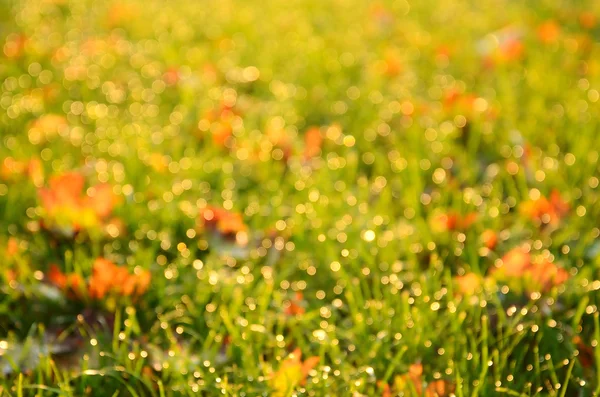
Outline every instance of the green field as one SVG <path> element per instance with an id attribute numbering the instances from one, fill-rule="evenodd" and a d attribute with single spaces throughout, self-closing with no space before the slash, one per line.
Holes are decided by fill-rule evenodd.
<path id="1" fill-rule="evenodd" d="M 600 202 L 600 2 L 590 0 L 482 1 L 429 0 L 263 0 L 0 0 L 0 396 L 278 396 L 460 396 L 600 396 Z"/>

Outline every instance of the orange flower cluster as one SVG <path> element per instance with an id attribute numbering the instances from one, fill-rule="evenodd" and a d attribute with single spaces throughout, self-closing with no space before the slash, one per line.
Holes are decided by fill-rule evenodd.
<path id="1" fill-rule="evenodd" d="M 549 199 L 543 196 L 541 196 L 534 200 L 530 200 L 522 203 L 520 209 L 522 213 L 530 219 L 537 222 L 554 226 L 558 225 L 561 220 L 569 212 L 569 204 L 562 199 L 558 190 L 553 190 Z"/>
<path id="2" fill-rule="evenodd" d="M 94 227 L 100 225 L 110 215 L 118 199 L 109 184 L 99 184 L 89 189 L 88 194 L 84 194 L 85 179 L 80 173 L 72 172 L 53 177 L 49 180 L 49 187 L 39 189 L 39 196 L 43 212 L 43 226 L 51 230 L 59 232 L 64 235 L 71 236 L 80 230 Z"/>
<path id="3" fill-rule="evenodd" d="M 84 283 L 82 277 L 75 273 L 65 274 L 59 269 L 57 265 L 52 264 L 47 275 L 48 280 L 53 284 L 62 290 L 66 291 L 70 297 L 74 297 L 81 298 L 83 295 L 83 287 Z"/>
<path id="4" fill-rule="evenodd" d="M 216 232 L 228 239 L 235 239 L 240 240 L 247 231 L 247 227 L 244 223 L 241 214 L 232 212 L 221 208 L 210 206 L 201 208 L 199 212 L 199 227 L 202 229 L 206 229 L 212 232 Z"/>
<path id="5" fill-rule="evenodd" d="M 483 63 L 485 67 L 491 68 L 495 66 L 520 61 L 525 56 L 525 46 L 522 40 L 524 35 L 524 33 L 517 26 L 508 26 L 492 33 L 497 39 L 496 45 L 483 44 L 483 52 L 484 54 Z"/>
<path id="6" fill-rule="evenodd" d="M 477 218 L 477 213 L 473 212 L 469 213 L 464 216 L 455 212 L 449 212 L 440 214 L 434 217 L 432 221 L 432 228 L 436 231 L 440 232 L 449 231 L 466 231 L 476 222 Z"/>
<path id="7" fill-rule="evenodd" d="M 149 287 L 151 276 L 149 271 L 143 271 L 138 274 L 132 274 L 128 272 L 127 268 L 118 266 L 111 262 L 103 258 L 99 258 L 94 261 L 92 272 L 92 276 L 90 277 L 86 287 L 85 283 L 80 275 L 75 273 L 66 274 L 61 271 L 56 265 L 52 265 L 47 276 L 50 281 L 59 288 L 68 292 L 71 297 L 82 299 L 85 295 L 91 299 L 100 300 L 109 295 L 125 297 L 130 296 L 135 297 L 143 295 Z"/>
<path id="8" fill-rule="evenodd" d="M 304 134 L 304 146 L 302 156 L 303 160 L 307 161 L 320 155 L 323 142 L 323 138 L 319 127 L 310 127 Z M 283 151 L 282 161 L 283 160 L 287 162 L 295 153 L 293 144 L 291 139 L 282 128 L 275 129 L 267 129 L 267 135 L 269 140 L 273 146 L 278 148 Z"/>
<path id="9" fill-rule="evenodd" d="M 490 275 L 497 280 L 521 280 L 528 291 L 538 291 L 545 292 L 549 291 L 552 287 L 560 285 L 567 281 L 569 277 L 568 272 L 549 261 L 546 257 L 542 256 L 533 257 L 529 252 L 522 248 L 515 248 L 503 256 L 501 266 L 497 268 L 493 268 Z"/>
<path id="10" fill-rule="evenodd" d="M 403 375 L 397 376 L 394 380 L 393 388 L 386 384 L 383 387 L 382 397 L 391 397 L 401 392 L 406 393 L 412 390 L 416 391 L 416 395 L 430 397 L 442 397 L 451 395 L 454 390 L 454 385 L 444 380 L 435 380 L 428 383 L 426 385 L 422 377 L 423 373 L 423 366 L 420 364 L 414 364 L 409 367 L 408 373 Z"/>
<path id="11" fill-rule="evenodd" d="M 509 26 L 501 30 L 499 37 L 499 43 L 498 50 L 496 54 L 496 61 L 502 63 L 518 61 L 524 57 L 525 53 L 525 47 L 523 40 L 524 33 L 516 26 Z"/>
<path id="12" fill-rule="evenodd" d="M 498 282 L 507 282 L 511 285 L 516 286 L 528 292 L 547 292 L 554 287 L 562 284 L 568 280 L 569 276 L 568 272 L 554 264 L 542 255 L 534 257 L 527 251 L 521 248 L 515 248 L 503 256 L 500 267 L 492 268 L 488 277 L 483 277 L 473 272 L 460 276 L 454 276 L 454 282 L 458 296 L 459 295 L 468 297 L 477 294 L 485 285 L 494 284 Z"/>
<path id="13" fill-rule="evenodd" d="M 273 396 L 287 396 L 298 385 L 302 385 L 305 383 L 309 373 L 319 362 L 319 357 L 315 356 L 307 358 L 305 361 L 301 361 L 302 354 L 299 348 L 297 348 L 281 363 L 279 370 L 272 375 L 270 379 L 270 384 L 274 391 Z"/>
<path id="14" fill-rule="evenodd" d="M 23 177 L 28 178 L 34 185 L 39 186 L 43 185 L 44 175 L 44 170 L 41 162 L 38 158 L 33 158 L 28 161 L 18 161 L 11 157 L 6 157 L 3 161 L 0 168 L 0 179 L 6 181 L 15 181 Z"/>
<path id="15" fill-rule="evenodd" d="M 223 147 L 226 145 L 227 141 L 233 132 L 232 124 L 234 117 L 239 115 L 233 105 L 223 103 L 217 108 L 211 109 L 205 113 L 201 122 L 208 122 L 210 125 L 210 130 L 213 143 L 218 146 Z"/>
<path id="16" fill-rule="evenodd" d="M 444 107 L 447 109 L 452 109 L 465 114 L 469 114 L 473 111 L 474 103 L 478 96 L 470 93 L 462 93 L 455 89 L 452 89 L 447 92 L 443 102 Z"/>

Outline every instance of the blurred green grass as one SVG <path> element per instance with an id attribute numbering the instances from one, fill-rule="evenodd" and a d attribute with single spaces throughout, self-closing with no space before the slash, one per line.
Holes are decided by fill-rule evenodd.
<path id="1" fill-rule="evenodd" d="M 2 47 L 0 107 L 0 215 L 0 270 L 17 272 L 15 281 L 3 274 L 0 304 L 0 395 L 272 395 L 271 375 L 294 348 L 321 360 L 305 382 L 286 395 L 384 395 L 384 384 L 392 385 L 391 393 L 418 394 L 417 386 L 402 391 L 392 386 L 417 363 L 424 365 L 423 384 L 442 379 L 454 386 L 454 395 L 595 395 L 600 387 L 598 303 L 598 110 L 600 10 L 596 2 L 435 1 L 431 2 L 287 1 L 169 1 L 7 0 L 0 3 Z M 105 181 L 121 199 L 111 214 L 123 223 L 123 231 L 112 237 L 98 229 L 60 238 L 43 227 L 43 209 L 37 191 L 56 175 L 75 170 L 86 176 L 86 188 Z M 140 300 L 74 300 L 47 282 L 51 263 L 88 278 L 95 258 L 103 256 L 125 267 L 151 270 L 152 284 Z M 507 251 L 525 245 L 570 272 L 568 281 L 532 299 L 526 287 L 497 283 L 468 298 L 457 291 L 456 277 L 470 272 L 487 277 Z M 249 248 L 232 256 L 231 245 L 198 229 L 198 208 L 208 204 L 241 213 L 248 228 Z M 557 190 L 570 209 L 556 226 L 539 226 L 519 210 L 524 202 Z M 477 213 L 477 222 L 463 230 L 438 230 L 437 215 Z M 8 159 L 24 163 L 39 158 L 43 168 L 44 182 L 6 166 Z M 312 127 L 318 127 L 323 140 L 319 157 L 305 158 L 305 134 Z M 66 126 L 45 134 L 36 131 L 36 120 L 50 113 L 64 118 Z M 485 250 L 479 237 L 489 228 L 500 236 L 497 248 Z M 305 312 L 292 317 L 285 312 L 298 291 Z M 222 146 L 212 138 L 230 127 L 231 135 Z M 18 240 L 17 252 L 8 253 L 9 237 Z M 540 29 L 549 21 L 558 31 Z"/>

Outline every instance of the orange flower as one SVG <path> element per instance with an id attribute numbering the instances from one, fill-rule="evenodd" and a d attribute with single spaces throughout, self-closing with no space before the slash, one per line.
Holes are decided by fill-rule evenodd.
<path id="1" fill-rule="evenodd" d="M 461 215 L 455 212 L 449 212 L 440 214 L 434 217 L 432 221 L 433 222 L 432 226 L 435 230 L 439 232 L 448 231 L 466 231 L 476 222 L 477 218 L 477 213 L 472 212 L 464 216 Z"/>
<path id="2" fill-rule="evenodd" d="M 560 35 L 560 26 L 554 21 L 550 20 L 543 23 L 538 27 L 537 31 L 539 39 L 543 42 L 547 44 L 551 43 L 556 42 Z"/>
<path id="3" fill-rule="evenodd" d="M 567 281 L 569 277 L 569 273 L 565 270 L 555 265 L 551 262 L 544 258 L 539 258 L 541 259 L 531 264 L 527 272 L 527 277 L 532 281 L 532 287 L 538 288 L 542 291 L 548 291 L 554 286 L 560 285 Z"/>
<path id="4" fill-rule="evenodd" d="M 212 129 L 211 127 L 212 135 L 213 144 L 224 147 L 228 139 L 232 134 L 232 129 L 230 124 L 225 122 L 218 122 L 214 124 Z"/>
<path id="5" fill-rule="evenodd" d="M 135 294 L 139 296 L 145 294 L 148 289 L 150 285 L 151 279 L 151 275 L 150 271 L 146 270 L 142 270 L 139 274 L 136 275 L 136 285 Z"/>
<path id="6" fill-rule="evenodd" d="M 301 315 L 305 313 L 305 310 L 303 306 L 301 306 L 301 302 L 303 301 L 303 293 L 299 291 L 296 294 L 295 299 L 293 300 L 288 301 L 285 310 L 285 314 L 292 316 Z"/>
<path id="7" fill-rule="evenodd" d="M 412 364 L 409 368 L 408 374 L 397 376 L 394 380 L 394 392 L 397 394 L 401 392 L 406 393 L 414 390 L 418 396 L 423 395 L 423 389 L 425 392 L 425 397 L 440 397 L 449 396 L 454 390 L 454 385 L 444 380 L 435 380 L 431 382 L 424 387 L 425 383 L 423 376 L 423 366 L 420 364 Z M 388 388 L 384 388 L 384 392 L 383 397 L 394 395 L 388 385 Z"/>
<path id="8" fill-rule="evenodd" d="M 394 77 L 401 73 L 403 68 L 402 61 L 396 50 L 389 50 L 385 52 L 385 56 L 384 60 L 385 64 L 385 74 L 390 77 Z"/>
<path id="9" fill-rule="evenodd" d="M 112 262 L 102 258 L 97 258 L 92 267 L 92 275 L 90 278 L 88 291 L 91 298 L 96 299 L 102 299 L 111 289 L 115 281 L 124 281 L 122 280 L 118 280 L 117 273 L 119 268 Z M 123 270 L 127 271 L 123 267 Z"/>
<path id="10" fill-rule="evenodd" d="M 106 217 L 111 214 L 112 211 L 117 200 L 117 196 L 113 192 L 111 186 L 105 183 L 101 183 L 90 189 L 90 195 L 84 199 L 84 206 L 92 208 L 97 215 L 102 218 Z"/>
<path id="11" fill-rule="evenodd" d="M 11 269 L 13 263 L 17 263 L 13 259 L 21 250 L 19 241 L 15 237 L 10 237 L 6 243 L 6 247 L 0 247 L 0 257 L 2 257 L 4 262 L 4 269 L 0 271 L 0 275 L 4 276 L 5 280 L 9 282 L 17 280 L 18 273 L 15 269 Z"/>
<path id="12" fill-rule="evenodd" d="M 456 276 L 455 279 L 458 289 L 461 295 L 465 295 L 468 296 L 473 295 L 481 288 L 482 284 L 482 278 L 474 273 L 468 273 L 463 276 Z"/>
<path id="13" fill-rule="evenodd" d="M 519 60 L 523 57 L 525 51 L 525 47 L 521 40 L 516 38 L 512 38 L 507 40 L 499 46 L 497 57 L 498 61 L 503 62 L 507 62 Z"/>
<path id="14" fill-rule="evenodd" d="M 453 393 L 455 388 L 454 385 L 444 380 L 434 380 L 428 384 L 425 393 L 426 397 L 440 397 L 449 396 Z"/>
<path id="15" fill-rule="evenodd" d="M 323 140 L 319 127 L 312 127 L 306 131 L 304 139 L 305 143 L 304 152 L 304 159 L 307 160 L 314 157 L 318 156 L 321 152 L 321 148 Z"/>
<path id="16" fill-rule="evenodd" d="M 207 111 L 199 124 L 209 123 L 210 127 L 210 131 L 213 143 L 218 146 L 224 147 L 233 132 L 233 128 L 232 123 L 234 118 L 240 114 L 231 106 L 225 103 L 223 103 L 218 107 L 213 108 Z"/>
<path id="17" fill-rule="evenodd" d="M 7 269 L 4 274 L 5 280 L 10 283 L 11 282 L 15 281 L 17 277 L 17 274 L 15 270 L 11 269 Z"/>
<path id="18" fill-rule="evenodd" d="M 377 385 L 382 391 L 382 397 L 392 397 L 392 391 L 390 385 L 382 381 L 378 381 L 377 384 Z"/>
<path id="19" fill-rule="evenodd" d="M 43 167 L 39 159 L 33 158 L 28 161 L 18 161 L 11 157 L 7 157 L 2 161 L 2 165 L 0 168 L 0 180 L 15 181 L 20 177 L 25 176 L 37 186 L 42 184 L 44 175 L 43 171 Z"/>
<path id="20" fill-rule="evenodd" d="M 60 289 L 66 291 L 70 297 L 76 297 L 80 298 L 82 293 L 83 283 L 84 285 L 82 278 L 78 274 L 74 273 L 69 274 L 65 274 L 59 269 L 57 265 L 52 264 L 49 271 L 48 276 L 49 281 Z"/>
<path id="21" fill-rule="evenodd" d="M 228 238 L 235 238 L 238 233 L 245 232 L 247 228 L 243 221 L 241 214 L 228 211 L 224 209 L 210 206 L 200 209 L 199 223 L 201 228 L 205 228 L 211 231 L 217 231 L 225 237 Z"/>
<path id="22" fill-rule="evenodd" d="M 169 67 L 165 72 L 163 76 L 163 79 L 168 86 L 173 86 L 177 84 L 179 82 L 180 78 L 180 74 L 178 69 L 174 67 Z"/>
<path id="23" fill-rule="evenodd" d="M 66 287 L 67 283 L 67 278 L 65 274 L 59 269 L 57 265 L 53 264 L 52 264 L 47 275 L 50 282 L 57 286 L 58 288 L 63 289 Z"/>
<path id="24" fill-rule="evenodd" d="M 117 200 L 110 186 L 106 184 L 100 184 L 89 189 L 90 194 L 88 197 L 84 192 L 85 179 L 80 173 L 71 172 L 59 176 L 51 177 L 48 188 L 40 188 L 38 192 L 43 210 L 43 225 L 51 230 L 55 230 L 67 235 L 71 235 L 82 229 L 100 225 L 110 214 Z"/>
<path id="25" fill-rule="evenodd" d="M 120 267 L 110 261 L 103 258 L 97 258 L 92 267 L 92 274 L 87 283 L 87 295 L 92 299 L 101 300 L 110 294 L 124 297 L 129 296 L 138 297 L 145 293 L 149 286 L 151 277 L 149 271 L 144 271 L 139 274 L 130 274 L 125 267 Z M 81 298 L 83 294 L 85 284 L 79 275 L 73 273 L 69 274 L 65 274 L 55 265 L 51 265 L 48 275 L 49 281 L 61 289 L 78 291 L 76 297 Z"/>
<path id="26" fill-rule="evenodd" d="M 569 211 L 569 204 L 562 199 L 558 191 L 554 190 L 551 194 L 549 199 L 543 196 L 536 199 L 523 202 L 520 207 L 521 213 L 534 221 L 549 225 L 556 226 Z"/>
<path id="27" fill-rule="evenodd" d="M 435 52 L 437 57 L 449 58 L 451 57 L 453 53 L 453 49 L 451 46 L 447 45 L 441 45 L 436 48 Z"/>
<path id="28" fill-rule="evenodd" d="M 540 291 L 544 292 L 549 291 L 552 287 L 560 285 L 567 281 L 569 277 L 568 272 L 552 263 L 545 257 L 541 255 L 533 258 L 530 253 L 521 248 L 515 248 L 507 253 L 502 259 L 502 263 L 500 267 L 492 269 L 491 273 L 494 278 L 498 280 L 515 281 L 520 281 L 527 291 Z"/>
<path id="29" fill-rule="evenodd" d="M 472 114 L 474 111 L 474 104 L 477 96 L 471 93 L 462 93 L 455 89 L 452 89 L 447 92 L 443 102 L 444 106 L 447 110 L 453 110 L 454 112 L 461 113 L 468 115 Z"/>
<path id="30" fill-rule="evenodd" d="M 413 385 L 418 394 L 421 395 L 422 393 L 422 386 L 423 382 L 421 378 L 423 374 L 423 368 L 422 364 L 418 363 L 419 364 L 412 364 L 409 368 L 408 374 L 404 375 L 405 381 L 410 381 Z"/>
<path id="31" fill-rule="evenodd" d="M 476 212 L 471 212 L 466 215 L 458 220 L 457 227 L 461 230 L 466 230 L 470 228 L 477 220 L 478 216 Z"/>
<path id="32" fill-rule="evenodd" d="M 122 274 L 116 276 L 116 279 L 123 281 L 115 282 L 116 285 L 120 285 L 120 292 L 122 296 L 130 296 L 135 295 L 139 296 L 145 293 L 149 285 L 151 276 L 149 271 L 143 271 L 139 274 L 129 274 L 126 269 L 122 268 L 125 271 L 120 273 Z"/>
<path id="33" fill-rule="evenodd" d="M 0 169 L 0 179 L 8 181 L 13 180 L 15 176 L 23 173 L 26 166 L 22 161 L 18 161 L 11 157 L 6 157 L 2 162 L 2 166 Z"/>
<path id="34" fill-rule="evenodd" d="M 298 385 L 302 385 L 304 384 L 309 373 L 318 363 L 320 359 L 316 356 L 310 357 L 303 362 L 301 361 L 302 354 L 299 348 L 296 348 L 281 364 L 278 371 L 274 373 L 270 379 L 271 386 L 275 392 L 271 395 L 278 396 L 284 396 L 289 394 Z"/>
<path id="35" fill-rule="evenodd" d="M 133 275 L 128 275 L 126 269 L 125 270 L 125 274 L 123 279 L 120 284 L 120 290 L 122 295 L 125 296 L 131 296 L 135 291 L 137 282 L 137 278 Z"/>
<path id="36" fill-rule="evenodd" d="M 570 208 L 569 204 L 561 198 L 560 194 L 558 190 L 553 190 L 551 193 L 550 198 L 550 202 L 552 205 L 555 212 L 560 216 L 567 214 Z"/>
<path id="37" fill-rule="evenodd" d="M 269 126 L 266 132 L 266 136 L 271 145 L 280 149 L 283 153 L 282 160 L 286 162 L 291 156 L 293 151 L 293 147 L 292 142 L 289 136 L 283 128 L 277 127 Z"/>
<path id="38" fill-rule="evenodd" d="M 493 270 L 501 272 L 507 277 L 519 277 L 523 275 L 530 265 L 531 261 L 531 257 L 530 253 L 521 248 L 513 249 L 503 256 L 502 260 L 502 264 L 500 268 Z"/>
<path id="39" fill-rule="evenodd" d="M 481 240 L 486 248 L 493 250 L 496 246 L 498 241 L 498 237 L 496 232 L 490 229 L 488 229 L 483 232 L 481 236 Z"/>
<path id="40" fill-rule="evenodd" d="M 597 22 L 597 19 L 594 13 L 590 11 L 583 11 L 579 16 L 579 21 L 582 27 L 586 28 L 587 29 L 591 29 L 595 27 Z"/>
<path id="41" fill-rule="evenodd" d="M 143 271 L 139 274 L 130 274 L 125 267 L 119 267 L 112 262 L 102 258 L 98 258 L 94 263 L 93 268 L 93 274 L 89 282 L 89 293 L 92 298 L 101 299 L 108 293 L 116 293 L 122 296 L 139 296 L 145 293 L 150 283 L 151 276 L 149 271 Z"/>
<path id="42" fill-rule="evenodd" d="M 36 158 L 32 158 L 28 163 L 27 168 L 27 174 L 29 178 L 35 186 L 42 186 L 44 179 L 44 171 L 43 166 L 40 160 Z"/>
<path id="43" fill-rule="evenodd" d="M 6 253 L 8 256 L 12 256 L 16 255 L 19 251 L 19 242 L 16 238 L 12 237 L 10 237 L 7 242 Z"/>
<path id="44" fill-rule="evenodd" d="M 76 208 L 80 206 L 80 198 L 84 185 L 84 179 L 82 175 L 77 173 L 72 172 L 51 178 L 49 182 L 49 188 L 42 188 L 38 191 L 44 208 L 48 213 L 52 214 L 58 209 L 63 206 Z"/>
<path id="45" fill-rule="evenodd" d="M 7 39 L 3 49 L 4 54 L 9 58 L 18 58 L 24 54 L 26 43 L 27 45 L 28 39 L 24 34 L 12 34 L 7 37 Z"/>

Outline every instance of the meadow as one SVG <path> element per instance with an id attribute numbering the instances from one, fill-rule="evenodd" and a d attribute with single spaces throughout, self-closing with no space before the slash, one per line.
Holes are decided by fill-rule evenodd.
<path id="1" fill-rule="evenodd" d="M 600 3 L 595 1 L 311 0 L 201 0 L 0 0 L 0 396 L 276 396 L 458 396 L 600 396 L 600 201 Z"/>

